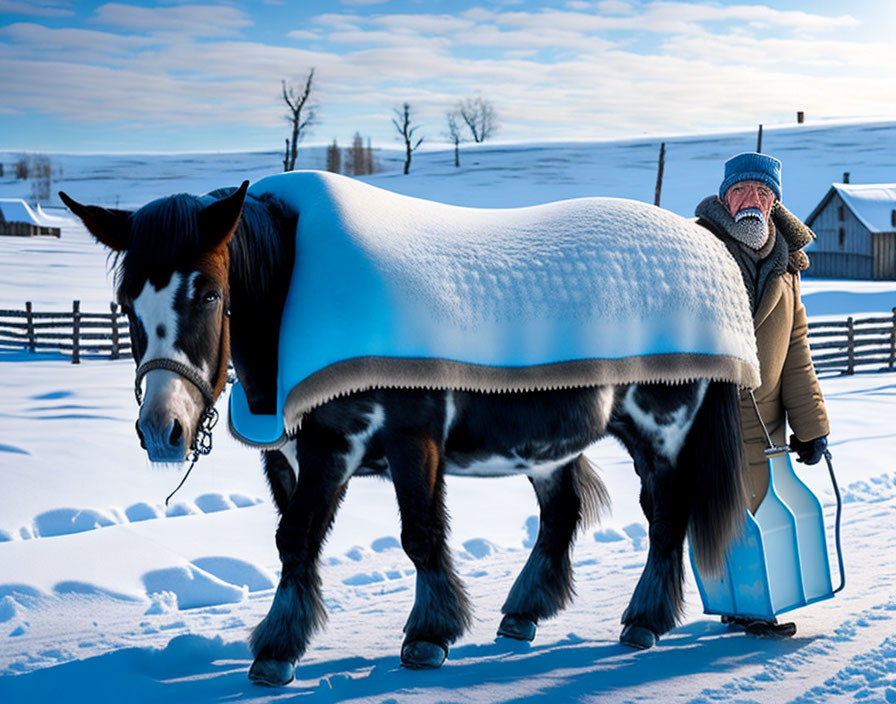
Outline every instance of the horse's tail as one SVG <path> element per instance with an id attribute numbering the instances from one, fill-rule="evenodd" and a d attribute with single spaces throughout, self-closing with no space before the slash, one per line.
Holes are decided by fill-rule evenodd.
<path id="1" fill-rule="evenodd" d="M 606 487 L 598 475 L 592 463 L 582 454 L 574 461 L 572 473 L 573 486 L 580 501 L 579 518 L 576 529 L 583 530 L 598 521 L 604 510 L 610 506 L 610 498 Z"/>
<path id="2" fill-rule="evenodd" d="M 745 516 L 746 498 L 740 410 L 737 386 L 727 382 L 710 382 L 680 455 L 678 466 L 690 474 L 693 480 L 689 535 L 698 569 L 705 575 L 716 575 L 721 572 L 725 556 L 732 541 L 742 528 Z"/>

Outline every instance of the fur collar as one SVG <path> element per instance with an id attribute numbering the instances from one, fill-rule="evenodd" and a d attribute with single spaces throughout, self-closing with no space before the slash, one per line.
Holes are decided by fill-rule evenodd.
<path id="1" fill-rule="evenodd" d="M 784 206 L 778 200 L 771 209 L 770 220 L 778 234 L 782 236 L 788 247 L 788 257 L 787 270 L 793 273 L 804 271 L 809 268 L 809 260 L 803 248 L 816 237 L 814 233 Z M 694 214 L 706 224 L 710 224 L 717 233 L 730 237 L 730 228 L 735 223 L 727 209 L 715 194 L 699 202 Z"/>

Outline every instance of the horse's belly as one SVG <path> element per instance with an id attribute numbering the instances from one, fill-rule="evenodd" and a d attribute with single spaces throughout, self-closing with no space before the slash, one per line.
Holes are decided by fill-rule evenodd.
<path id="1" fill-rule="evenodd" d="M 571 455 L 553 459 L 529 459 L 514 455 L 510 456 L 494 455 L 474 459 L 466 458 L 460 460 L 447 457 L 445 464 L 445 472 L 450 475 L 480 477 L 501 477 L 519 474 L 523 474 L 535 478 L 548 476 L 577 457 L 579 452 Z"/>

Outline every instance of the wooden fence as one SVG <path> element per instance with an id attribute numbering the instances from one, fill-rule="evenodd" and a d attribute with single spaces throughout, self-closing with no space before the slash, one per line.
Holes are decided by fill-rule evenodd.
<path id="1" fill-rule="evenodd" d="M 71 356 L 72 363 L 79 364 L 81 356 L 99 356 L 117 359 L 123 354 L 131 354 L 130 338 L 127 318 L 115 303 L 110 303 L 110 313 L 90 313 L 80 311 L 80 302 L 75 300 L 70 311 L 54 312 L 39 312 L 33 310 L 31 302 L 25 303 L 25 310 L 0 310 L 0 349 L 26 349 L 32 352 L 58 351 Z"/>
<path id="2" fill-rule="evenodd" d="M 58 351 L 71 356 L 72 362 L 77 364 L 82 356 L 100 356 L 115 359 L 131 353 L 128 319 L 115 303 L 111 303 L 109 313 L 90 313 L 81 311 L 79 301 L 74 301 L 70 312 L 36 312 L 29 301 L 24 310 L 0 310 L 0 349 L 26 349 L 33 352 Z M 849 317 L 845 321 L 809 322 L 809 343 L 814 364 L 819 373 L 836 373 L 853 374 L 859 366 L 873 371 L 896 370 L 896 307 L 891 313 L 859 318 Z"/>
<path id="3" fill-rule="evenodd" d="M 896 307 L 889 316 L 884 314 L 871 317 L 855 318 L 851 316 L 844 321 L 809 322 L 809 340 L 813 362 L 818 372 L 840 372 L 846 374 L 853 374 L 859 366 L 866 367 L 874 365 L 876 371 L 893 370 L 896 366 Z"/>

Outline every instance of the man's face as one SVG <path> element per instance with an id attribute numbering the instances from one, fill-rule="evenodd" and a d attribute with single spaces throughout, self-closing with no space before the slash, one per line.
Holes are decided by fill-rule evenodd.
<path id="1" fill-rule="evenodd" d="M 775 198 L 774 192 L 762 182 L 750 180 L 735 183 L 724 193 L 724 202 L 729 212 L 733 217 L 743 210 L 749 208 L 755 208 L 761 211 L 767 219 Z"/>

